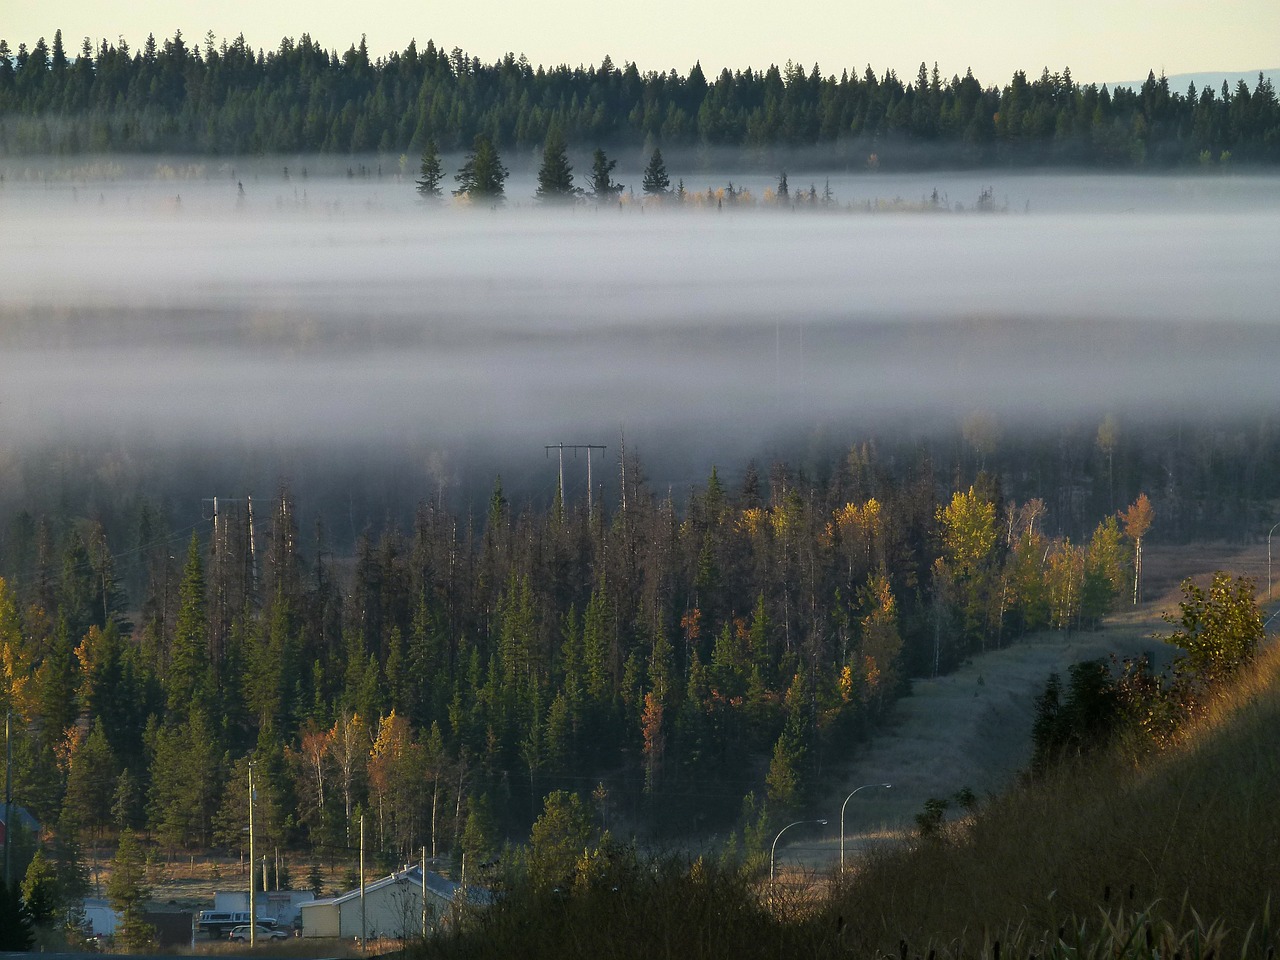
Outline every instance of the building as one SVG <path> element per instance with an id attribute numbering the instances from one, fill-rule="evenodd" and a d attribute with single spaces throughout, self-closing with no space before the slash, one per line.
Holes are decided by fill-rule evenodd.
<path id="1" fill-rule="evenodd" d="M 352 938 L 375 938 L 407 939 L 422 936 L 425 928 L 429 930 L 438 925 L 463 895 L 461 886 L 431 871 L 426 871 L 425 880 L 421 867 L 414 866 L 366 884 L 364 889 L 363 908 L 360 889 L 331 898 L 302 904 L 302 936 L 307 937 Z M 468 887 L 465 900 L 474 905 L 488 904 L 490 898 L 486 891 Z M 424 919 L 423 902 L 424 889 L 426 897 L 426 913 Z"/>
<path id="2" fill-rule="evenodd" d="M 316 899 L 313 892 L 304 890 L 281 890 L 277 891 L 255 891 L 255 917 L 272 919 L 275 926 L 287 929 L 301 927 L 300 907 Z M 247 890 L 215 892 L 213 910 L 217 912 L 247 912 L 249 908 Z"/>
<path id="3" fill-rule="evenodd" d="M 23 807 L 16 804 L 12 804 L 8 806 L 14 824 L 17 828 L 13 834 L 13 840 L 16 844 L 21 833 L 25 833 L 27 838 L 32 839 L 39 837 L 41 829 L 40 824 L 30 812 Z M 6 820 L 6 805 L 0 801 L 0 844 L 3 844 L 8 836 L 8 824 Z"/>
<path id="4" fill-rule="evenodd" d="M 86 932 L 92 937 L 110 937 L 115 933 L 119 920 L 119 915 L 105 898 L 85 898 L 83 905 L 86 928 Z"/>

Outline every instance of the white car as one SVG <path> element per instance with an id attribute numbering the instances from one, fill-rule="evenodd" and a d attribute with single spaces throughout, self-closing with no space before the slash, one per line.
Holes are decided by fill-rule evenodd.
<path id="1" fill-rule="evenodd" d="M 288 935 L 285 931 L 266 927 L 258 924 L 255 939 L 259 941 L 288 939 Z M 246 942 L 250 941 L 250 925 L 245 924 L 234 927 L 227 938 L 232 941 Z"/>

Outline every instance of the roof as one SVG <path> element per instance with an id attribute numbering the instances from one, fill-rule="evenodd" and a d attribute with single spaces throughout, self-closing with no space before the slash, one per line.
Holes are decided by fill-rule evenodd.
<path id="1" fill-rule="evenodd" d="M 423 872 L 421 867 L 413 866 L 366 884 L 364 888 L 365 895 L 396 885 L 408 884 L 420 890 L 423 880 Z M 460 885 L 432 871 L 426 871 L 426 885 L 428 892 L 444 900 L 453 900 L 461 889 Z M 344 904 L 361 897 L 359 888 L 334 897 L 301 904 L 301 909 L 323 905 Z M 480 888 L 468 887 L 464 897 L 474 904 L 488 904 L 491 898 L 488 891 Z"/>
<path id="2" fill-rule="evenodd" d="M 14 819 L 25 830 L 36 833 L 40 832 L 40 824 L 26 808 L 13 803 L 10 807 Z M 5 811 L 5 804 L 0 801 L 0 824 L 6 824 Z"/>

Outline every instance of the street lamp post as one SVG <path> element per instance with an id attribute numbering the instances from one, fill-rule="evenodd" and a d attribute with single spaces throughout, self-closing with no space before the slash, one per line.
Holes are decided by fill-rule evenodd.
<path id="1" fill-rule="evenodd" d="M 255 880 L 256 868 L 254 836 L 254 814 L 253 809 L 255 794 L 253 779 L 253 761 L 249 761 L 248 766 L 248 902 L 249 926 L 249 944 L 252 949 L 256 944 L 256 924 L 257 926 Z"/>
<path id="2" fill-rule="evenodd" d="M 771 847 L 770 864 L 770 892 L 772 893 L 775 875 L 776 857 L 776 848 L 782 834 L 792 827 L 803 824 L 818 824 L 825 825 L 829 822 L 823 818 L 816 820 L 804 820 L 791 823 L 783 827 L 776 836 Z"/>
<path id="3" fill-rule="evenodd" d="M 856 793 L 862 790 L 874 787 L 878 787 L 888 789 L 892 786 L 890 783 L 872 783 L 870 784 L 865 784 L 854 789 L 846 798 L 841 808 L 840 825 L 840 866 L 841 874 L 843 875 L 845 864 L 845 809 L 848 803 Z"/>
<path id="4" fill-rule="evenodd" d="M 1280 522 L 1278 522 L 1268 531 L 1267 544 L 1267 560 L 1268 576 L 1267 583 L 1268 587 L 1267 594 L 1267 602 L 1271 602 L 1272 590 L 1272 558 L 1271 545 L 1272 535 L 1277 528 L 1280 527 Z"/>

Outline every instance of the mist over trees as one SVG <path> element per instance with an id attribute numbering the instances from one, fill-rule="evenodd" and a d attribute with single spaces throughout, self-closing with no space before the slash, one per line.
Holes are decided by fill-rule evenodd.
<path id="1" fill-rule="evenodd" d="M 606 501 L 517 505 L 497 479 L 479 516 L 451 510 L 440 492 L 420 505 L 411 523 L 368 526 L 351 552 L 334 549 L 325 515 L 304 528 L 289 489 L 259 500 L 222 500 L 194 524 L 177 525 L 134 491 L 132 520 L 117 533 L 75 512 L 8 514 L 0 549 L 0 706 L 15 711 L 16 797 L 59 833 L 61 857 L 74 861 L 81 844 L 142 830 L 165 853 L 218 847 L 234 854 L 243 843 L 245 763 L 257 764 L 262 841 L 322 857 L 350 849 L 352 819 L 364 813 L 388 863 L 428 846 L 434 856 L 483 853 L 527 832 L 548 794 L 591 795 L 598 815 L 643 831 L 731 827 L 748 793 L 752 820 L 802 808 L 830 765 L 873 728 L 913 675 L 930 675 L 1035 630 L 1089 630 L 1112 606 L 1130 602 L 1137 543 L 1119 524 L 1139 500 L 1151 534 L 1175 535 L 1182 516 L 1201 513 L 1189 492 L 1135 496 L 1146 456 L 1159 476 L 1161 458 L 1111 428 L 1109 453 L 1058 443 L 1035 480 L 1004 468 L 1036 457 L 971 429 L 962 448 L 858 445 L 813 473 L 778 462 L 763 472 L 751 463 L 731 482 L 716 471 L 683 496 L 651 488 L 634 453 L 617 464 L 620 484 Z M 1210 496 L 1226 511 L 1239 507 L 1222 482 Z"/>
<path id="2" fill-rule="evenodd" d="M 305 34 L 270 51 L 254 50 L 242 37 L 191 43 L 179 33 L 158 43 L 152 35 L 141 49 L 84 38 L 77 55 L 68 55 L 60 30 L 50 44 L 42 37 L 31 46 L 0 40 L 0 155 L 170 151 L 221 155 L 306 152 L 420 155 L 432 138 L 443 152 L 468 150 L 483 135 L 497 150 L 535 151 L 557 127 L 569 145 L 638 149 L 716 147 L 740 149 L 744 160 L 768 163 L 771 149 L 823 147 L 830 165 L 873 169 L 1014 164 L 1127 168 L 1274 163 L 1280 160 L 1280 112 L 1271 82 L 1179 91 L 1151 73 L 1139 90 L 1075 83 L 1068 68 L 1032 78 L 1020 71 L 1001 86 L 966 75 L 945 78 L 922 62 L 916 77 L 903 80 L 894 71 L 830 74 L 791 63 L 706 75 L 697 63 L 685 74 L 640 70 L 638 64 L 536 67 L 512 53 L 489 65 L 462 52 L 411 42 L 404 51 L 373 59 L 363 40 L 342 54 L 322 49 Z"/>

